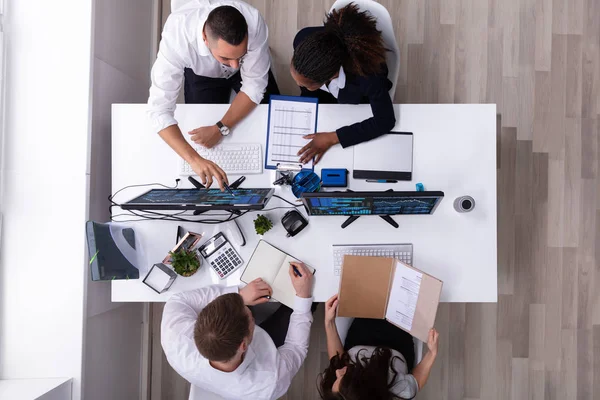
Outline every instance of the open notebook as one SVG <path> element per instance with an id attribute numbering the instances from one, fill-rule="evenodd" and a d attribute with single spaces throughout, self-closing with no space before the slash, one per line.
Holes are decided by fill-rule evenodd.
<path id="1" fill-rule="evenodd" d="M 257 278 L 261 278 L 271 286 L 273 291 L 272 298 L 280 302 L 293 309 L 294 304 L 295 292 L 289 273 L 289 263 L 294 261 L 302 262 L 275 247 L 264 240 L 260 240 L 240 279 L 243 282 L 247 284 Z M 306 267 L 314 274 L 315 269 L 307 265 Z"/>
<path id="2" fill-rule="evenodd" d="M 384 319 L 423 341 L 427 342 L 429 330 L 434 324 L 442 288 L 442 281 L 397 260 L 392 258 L 356 256 L 346 255 L 344 258 L 340 283 L 338 313 L 338 317 L 352 317 Z"/>

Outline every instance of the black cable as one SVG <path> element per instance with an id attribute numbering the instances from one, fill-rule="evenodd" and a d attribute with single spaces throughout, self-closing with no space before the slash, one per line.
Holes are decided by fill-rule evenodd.
<path id="1" fill-rule="evenodd" d="M 282 197 L 274 194 L 272 197 L 274 197 L 278 198 L 283 201 L 293 206 L 294 207 L 301 207 L 302 205 L 302 203 L 298 204 L 293 203 Z"/>

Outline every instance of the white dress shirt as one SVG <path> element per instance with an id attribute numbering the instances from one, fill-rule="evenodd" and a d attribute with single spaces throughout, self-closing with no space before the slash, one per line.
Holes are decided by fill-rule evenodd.
<path id="1" fill-rule="evenodd" d="M 193 336 L 194 326 L 198 315 L 205 306 L 220 295 L 227 293 L 238 292 L 238 288 L 213 285 L 201 289 L 175 294 L 165 304 L 161 326 L 161 342 L 166 356 L 170 364 L 178 373 L 192 384 L 228 399 L 254 399 L 258 400 L 277 399 L 286 393 L 294 376 L 298 371 L 307 355 L 312 317 L 311 310 L 312 298 L 308 299 L 296 297 L 294 307 L 284 345 L 277 348 L 268 334 L 260 327 L 256 325 L 252 340 L 241 364 L 235 371 L 228 373 L 220 371 L 212 367 L 207 359 L 200 354 L 196 347 Z"/>
<path id="2" fill-rule="evenodd" d="M 164 27 L 157 57 L 151 72 L 151 87 L 148 101 L 150 118 L 153 129 L 157 132 L 171 125 L 177 124 L 174 115 L 177 98 L 181 89 L 184 77 L 184 68 L 191 68 L 196 75 L 215 78 L 229 78 L 239 70 L 224 65 L 216 60 L 203 40 L 202 33 L 208 15 L 212 9 L 225 5 L 233 6 L 241 12 L 248 24 L 248 50 L 241 60 L 240 72 L 242 81 L 241 90 L 256 104 L 260 103 L 267 86 L 270 61 L 268 46 L 268 28 L 258 10 L 241 1 L 180 0 L 174 3 L 177 7 L 169 16 Z"/>
<path id="3" fill-rule="evenodd" d="M 324 84 L 320 89 L 330 93 L 337 99 L 339 94 L 339 90 L 345 87 L 346 80 L 346 76 L 342 66 L 340 68 L 338 77 L 331 80 L 328 85 Z"/>

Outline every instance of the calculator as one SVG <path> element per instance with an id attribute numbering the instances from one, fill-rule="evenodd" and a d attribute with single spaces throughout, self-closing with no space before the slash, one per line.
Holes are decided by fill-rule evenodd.
<path id="1" fill-rule="evenodd" d="M 220 279 L 224 279 L 234 272 L 238 268 L 243 264 L 243 260 L 235 250 L 223 233 L 218 233 L 197 249 L 205 260 L 209 263 Z"/>

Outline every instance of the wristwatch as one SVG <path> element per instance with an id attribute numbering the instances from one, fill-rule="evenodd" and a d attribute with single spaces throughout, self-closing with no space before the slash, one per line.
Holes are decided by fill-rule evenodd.
<path id="1" fill-rule="evenodd" d="M 230 134 L 230 129 L 226 126 L 220 121 L 219 120 L 216 124 L 220 131 L 223 136 L 226 136 Z"/>

